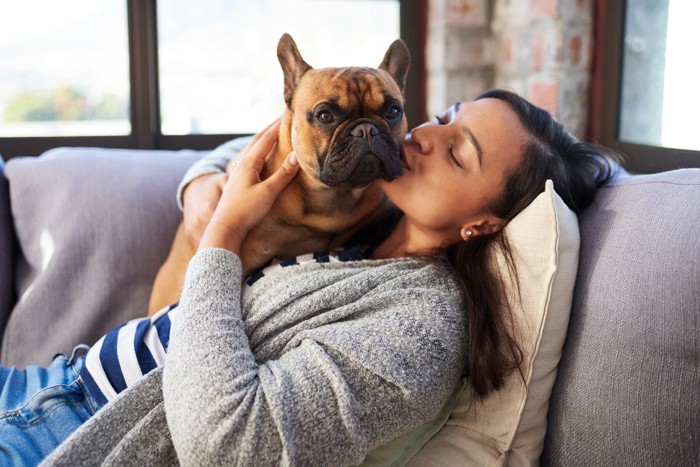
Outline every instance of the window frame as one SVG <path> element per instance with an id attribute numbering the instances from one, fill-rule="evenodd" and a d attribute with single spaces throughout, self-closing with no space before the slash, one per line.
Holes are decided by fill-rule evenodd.
<path id="1" fill-rule="evenodd" d="M 51 137 L 0 137 L 0 155 L 6 160 L 21 156 L 36 156 L 49 149 L 62 146 L 86 146 L 112 148 L 151 149 L 211 149 L 241 134 L 163 135 L 160 130 L 160 113 L 158 72 L 157 17 L 157 0 L 126 0 L 129 48 L 130 104 L 131 134 L 122 136 L 73 136 Z M 408 74 L 406 91 L 407 99 L 405 112 L 409 120 L 409 128 L 426 119 L 425 103 L 426 95 L 425 47 L 427 24 L 427 0 L 400 0 L 400 34 L 412 53 L 412 62 Z"/>
<path id="2" fill-rule="evenodd" d="M 596 40 L 592 86 L 592 91 L 590 137 L 606 146 L 616 149 L 625 155 L 625 166 L 627 170 L 637 173 L 651 173 L 683 168 L 700 167 L 700 151 L 661 147 L 621 141 L 619 135 L 621 95 L 623 49 L 624 43 L 625 14 L 627 1 L 611 2 L 604 0 L 596 0 L 595 4 Z"/>

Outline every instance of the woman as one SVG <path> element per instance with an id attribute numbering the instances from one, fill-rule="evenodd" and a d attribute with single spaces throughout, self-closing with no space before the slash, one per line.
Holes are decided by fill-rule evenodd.
<path id="1" fill-rule="evenodd" d="M 297 266 L 269 270 L 255 283 L 240 290 L 241 266 L 236 254 L 247 232 L 263 217 L 281 190 L 299 170 L 293 153 L 274 175 L 261 183 L 258 172 L 275 141 L 276 123 L 253 139 L 226 183 L 188 271 L 180 306 L 157 317 L 173 317 L 166 364 L 137 381 L 123 383 L 119 397 L 87 389 L 87 405 L 104 406 L 48 461 L 77 462 L 108 458 L 119 461 L 162 463 L 177 460 L 184 464 L 270 464 L 339 465 L 361 462 L 368 450 L 435 416 L 464 373 L 480 397 L 501 387 L 507 374 L 519 367 L 521 356 L 516 340 L 508 333 L 508 315 L 498 274 L 489 267 L 489 247 L 495 243 L 508 251 L 500 230 L 541 192 L 548 177 L 566 203 L 577 212 L 589 203 L 596 187 L 611 178 L 615 167 L 601 148 L 576 141 L 546 113 L 511 93 L 490 90 L 474 102 L 456 104 L 434 121 L 412 130 L 403 148 L 404 174 L 393 182 L 380 182 L 388 197 L 403 214 L 387 221 L 386 231 L 326 262 L 311 261 Z M 88 378 L 97 374 L 85 371 L 95 348 L 86 357 L 71 358 L 66 366 L 77 365 L 79 374 Z M 97 344 L 106 349 L 109 338 Z"/>

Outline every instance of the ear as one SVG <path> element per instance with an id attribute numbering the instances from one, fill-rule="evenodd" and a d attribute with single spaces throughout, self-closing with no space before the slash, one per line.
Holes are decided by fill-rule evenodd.
<path id="1" fill-rule="evenodd" d="M 488 216 L 475 223 L 466 224 L 461 228 L 460 233 L 461 236 L 465 241 L 480 235 L 492 234 L 498 232 L 507 224 L 507 220 L 494 216 Z"/>
<path id="2" fill-rule="evenodd" d="M 285 32 L 280 39 L 278 44 L 277 53 L 284 75 L 284 97 L 287 107 L 291 109 L 292 98 L 299 82 L 302 76 L 312 67 L 304 61 L 294 41 L 290 35 Z"/>
<path id="3" fill-rule="evenodd" d="M 406 45 L 402 40 L 398 39 L 391 44 L 378 68 L 386 71 L 391 75 L 398 85 L 403 95 L 404 92 L 407 73 L 410 65 L 410 54 Z"/>

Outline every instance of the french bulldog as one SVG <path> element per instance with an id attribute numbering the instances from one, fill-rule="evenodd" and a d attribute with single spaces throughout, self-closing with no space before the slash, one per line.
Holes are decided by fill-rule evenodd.
<path id="1" fill-rule="evenodd" d="M 361 227 L 383 215 L 389 204 L 380 188 L 373 182 L 380 178 L 390 181 L 402 174 L 400 147 L 407 132 L 407 123 L 404 113 L 404 88 L 411 57 L 406 46 L 400 39 L 391 44 L 378 68 L 362 67 L 323 68 L 315 69 L 305 62 L 291 36 L 285 33 L 278 42 L 277 55 L 283 71 L 286 108 L 281 118 L 278 142 L 262 171 L 261 178 L 265 179 L 279 167 L 293 149 L 296 153 L 301 170 L 282 192 L 264 220 L 250 231 L 242 246 L 240 255 L 244 270 L 244 277 L 274 258 L 284 259 L 307 253 L 327 250 L 339 245 Z M 179 300 L 188 262 L 196 251 L 196 246 L 189 243 L 180 224 L 168 257 L 156 276 L 149 304 L 149 315 Z"/>

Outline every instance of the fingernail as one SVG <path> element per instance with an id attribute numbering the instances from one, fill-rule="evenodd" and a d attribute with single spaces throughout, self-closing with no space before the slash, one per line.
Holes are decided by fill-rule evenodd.
<path id="1" fill-rule="evenodd" d="M 294 165 L 298 165 L 298 161 L 297 159 L 296 152 L 292 151 L 290 154 L 289 159 L 290 164 Z"/>

